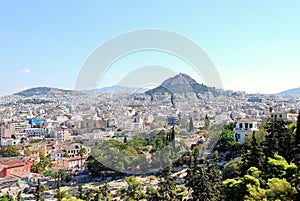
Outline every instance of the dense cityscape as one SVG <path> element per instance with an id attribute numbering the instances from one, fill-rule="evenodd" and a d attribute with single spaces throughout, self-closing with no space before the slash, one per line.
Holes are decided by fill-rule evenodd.
<path id="1" fill-rule="evenodd" d="M 185 1 L 163 0 L 146 0 L 74 1 L 59 0 L 43 1 L 28 0 L 24 1 L 0 1 L 0 201 L 300 201 L 300 59 L 299 55 L 300 49 L 300 1 L 266 0 L 241 1 L 237 0 L 216 1 L 194 0 Z"/>
<path id="2" fill-rule="evenodd" d="M 299 96 L 253 94 L 212 88 L 198 83 L 188 75 L 180 73 L 174 77 L 168 78 L 158 87 L 142 93 L 131 93 L 112 91 L 108 93 L 96 93 L 96 91 L 75 91 L 43 87 L 33 88 L 0 98 L 0 178 L 1 200 L 161 200 L 299 200 L 300 192 L 299 148 L 298 112 L 300 108 Z"/>

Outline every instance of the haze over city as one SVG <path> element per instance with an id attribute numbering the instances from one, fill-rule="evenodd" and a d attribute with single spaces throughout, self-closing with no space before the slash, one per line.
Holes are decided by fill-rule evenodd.
<path id="1" fill-rule="evenodd" d="M 24 89 L 39 86 L 48 86 L 69 89 L 74 88 L 75 82 L 83 63 L 93 50 L 106 41 L 120 34 L 134 30 L 149 28 L 164 29 L 178 33 L 190 39 L 205 51 L 215 65 L 223 83 L 224 89 L 260 93 L 275 93 L 300 86 L 297 80 L 300 72 L 298 52 L 300 51 L 299 36 L 300 29 L 298 21 L 300 17 L 299 11 L 300 1 L 225 1 L 221 2 L 211 1 L 202 1 L 176 2 L 168 0 L 166 1 L 112 1 L 106 2 L 92 1 L 87 4 L 83 2 L 54 1 L 41 3 L 36 1 L 16 2 L 5 1 L 1 3 L 0 12 L 0 23 L 1 27 L 0 38 L 1 50 L 0 59 L 1 73 L 0 86 L 0 95 L 11 94 Z M 115 63 L 99 87 L 110 86 L 119 83 L 123 76 L 134 69 L 144 65 L 154 64 L 168 67 L 177 73 L 182 72 L 192 75 L 199 83 L 203 82 L 200 77 L 194 76 L 190 66 L 179 58 L 154 51 L 149 51 L 130 54 Z M 166 75 L 161 81 L 170 77 Z"/>

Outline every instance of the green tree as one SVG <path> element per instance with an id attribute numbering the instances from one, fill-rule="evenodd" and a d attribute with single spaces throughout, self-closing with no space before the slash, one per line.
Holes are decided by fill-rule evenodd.
<path id="1" fill-rule="evenodd" d="M 51 169 L 52 163 L 51 165 L 51 160 L 47 157 L 40 157 L 40 162 L 37 163 L 31 167 L 31 172 L 41 174 L 45 173 L 50 167 Z"/>
<path id="2" fill-rule="evenodd" d="M 203 128 L 208 129 L 209 129 L 211 125 L 211 121 L 207 114 L 206 113 L 205 120 L 205 127 Z"/>
<path id="3" fill-rule="evenodd" d="M 190 117 L 189 124 L 189 132 L 192 132 L 194 130 L 194 126 L 193 122 L 192 117 Z"/>
<path id="4" fill-rule="evenodd" d="M 268 134 L 265 141 L 261 143 L 263 146 L 263 150 L 264 154 L 268 157 L 273 157 L 274 154 L 277 153 L 282 156 L 289 162 L 293 161 L 294 156 L 293 149 L 294 151 L 295 140 L 295 136 L 291 130 L 287 128 L 286 127 L 286 123 L 282 120 L 281 119 L 277 120 L 273 120 L 269 119 L 264 125 L 266 130 L 267 130 Z"/>
<path id="5" fill-rule="evenodd" d="M 273 178 L 268 180 L 267 185 L 267 189 L 263 189 L 258 186 L 256 186 L 249 184 L 247 185 L 247 189 L 250 195 L 246 195 L 245 198 L 246 201 L 250 201 L 271 200 L 293 201 L 295 199 L 293 199 L 295 195 L 297 192 L 295 187 L 293 187 L 286 181 L 283 179 Z"/>
<path id="6" fill-rule="evenodd" d="M 87 201 L 91 201 L 93 199 L 94 195 L 94 190 L 90 189 L 87 189 L 84 194 L 84 200 Z"/>
<path id="7" fill-rule="evenodd" d="M 84 201 L 82 199 L 72 198 L 63 198 L 62 201 Z"/>
<path id="8" fill-rule="evenodd" d="M 146 200 L 149 201 L 155 201 L 160 200 L 159 192 L 157 190 L 153 185 L 150 185 L 146 187 Z"/>
<path id="9" fill-rule="evenodd" d="M 78 187 L 78 192 L 77 190 L 76 198 L 81 199 L 85 198 L 84 197 L 84 194 L 82 185 L 80 184 Z"/>
<path id="10" fill-rule="evenodd" d="M 225 130 L 233 131 L 234 127 L 235 127 L 235 123 L 233 122 L 229 122 L 231 123 L 225 124 L 223 126 Z"/>
<path id="11" fill-rule="evenodd" d="M 201 166 L 197 160 L 194 161 L 194 165 L 193 167 L 188 169 L 187 175 L 185 178 L 185 182 L 188 189 L 191 194 L 191 196 L 190 200 L 195 201 L 216 201 L 220 200 L 221 196 L 221 178 L 219 173 L 216 167 L 216 164 L 209 165 L 209 163 L 208 162 L 206 167 Z"/>
<path id="12" fill-rule="evenodd" d="M 240 170 L 241 170 L 242 174 L 245 174 L 247 170 L 251 167 L 256 167 L 260 169 L 262 169 L 264 164 L 265 159 L 264 154 L 261 147 L 260 146 L 257 142 L 256 138 L 256 134 L 254 131 L 252 134 L 252 138 L 251 143 L 250 150 L 246 150 L 244 154 L 242 156 L 242 162 Z"/>
<path id="13" fill-rule="evenodd" d="M 38 184 L 34 194 L 35 198 L 36 201 L 44 201 L 45 199 L 43 193 L 43 188 L 41 182 L 40 178 L 39 180 L 38 178 Z"/>
<path id="14" fill-rule="evenodd" d="M 18 201 L 22 201 L 23 200 L 22 197 L 22 191 L 19 191 L 16 197 L 16 200 Z"/>
<path id="15" fill-rule="evenodd" d="M 298 200 L 297 188 L 299 188 L 299 183 L 297 182 L 299 179 L 299 169 L 295 164 L 291 163 L 290 164 L 281 156 L 275 154 L 273 158 L 268 158 L 267 167 L 264 171 L 259 170 L 258 168 L 254 167 L 249 168 L 246 173 L 242 178 L 234 179 L 228 179 L 223 182 L 223 192 L 224 200 L 227 201 L 250 200 L 248 201 L 257 200 Z"/>
<path id="16" fill-rule="evenodd" d="M 237 157 L 225 164 L 222 173 L 222 179 L 224 180 L 232 178 L 236 178 L 240 176 L 241 176 L 240 166 L 242 165 L 242 159 L 241 157 Z"/>
<path id="17" fill-rule="evenodd" d="M 159 197 L 159 200 L 172 201 L 178 201 L 182 200 L 182 195 L 180 191 L 178 192 L 179 188 L 178 190 L 176 183 L 176 178 L 172 176 L 172 165 L 170 165 L 162 171 L 160 182 L 157 189 L 157 193 L 159 193 L 155 196 Z"/>
<path id="18" fill-rule="evenodd" d="M 1 147 L 0 148 L 0 156 L 3 157 L 12 157 L 19 156 L 20 154 L 19 152 L 14 146 L 10 145 L 5 145 Z"/>
<path id="19" fill-rule="evenodd" d="M 94 201 L 111 201 L 112 199 L 111 193 L 109 189 L 107 184 L 106 183 L 103 185 L 99 186 L 99 190 L 96 193 L 95 198 L 94 196 Z"/>
<path id="20" fill-rule="evenodd" d="M 0 201 L 14 201 L 13 196 L 8 193 L 10 192 L 8 192 L 4 195 L 0 196 Z"/>
<path id="21" fill-rule="evenodd" d="M 234 135 L 233 131 L 227 130 L 223 130 L 221 133 L 217 143 L 215 147 L 214 146 L 214 151 L 223 152 L 229 151 L 232 145 L 232 143 L 234 140 Z"/>
<path id="22" fill-rule="evenodd" d="M 85 148 L 83 147 L 81 147 L 78 152 L 78 154 L 81 158 L 81 166 L 80 164 L 81 168 L 80 166 L 81 170 L 83 166 L 83 157 L 86 153 L 87 155 L 87 152 Z"/>
<path id="23" fill-rule="evenodd" d="M 251 175 L 250 172 L 254 172 L 256 176 L 257 175 L 259 176 L 261 175 L 261 171 L 258 171 L 258 169 L 254 167 L 252 167 L 251 171 L 248 172 L 249 174 L 244 175 L 244 177 L 239 179 L 228 179 L 222 182 L 222 187 L 223 200 L 226 201 L 239 201 L 244 200 L 244 197 L 248 194 L 247 189 L 247 185 L 250 184 L 257 186 L 260 186 L 260 184 L 259 180 L 255 177 Z"/>
<path id="24" fill-rule="evenodd" d="M 61 182 L 63 181 L 68 182 L 72 180 L 72 175 L 70 173 L 63 169 L 59 169 L 59 170 L 53 172 L 52 177 L 54 177 L 56 184 L 56 192 L 55 197 L 59 200 L 57 201 L 61 201 L 66 195 L 66 192 L 62 191 L 61 190 Z"/>
<path id="25" fill-rule="evenodd" d="M 299 113 L 297 122 L 297 126 L 295 136 L 295 140 L 294 151 L 293 149 L 294 154 L 293 154 L 294 156 L 293 161 L 299 168 L 300 166 L 300 110 Z"/>
<path id="26" fill-rule="evenodd" d="M 119 192 L 121 196 L 121 199 L 125 201 L 131 201 L 140 200 L 145 196 L 143 192 L 143 187 L 136 179 L 136 177 L 132 176 L 125 178 L 125 180 L 127 184 L 127 188 L 121 188 Z"/>

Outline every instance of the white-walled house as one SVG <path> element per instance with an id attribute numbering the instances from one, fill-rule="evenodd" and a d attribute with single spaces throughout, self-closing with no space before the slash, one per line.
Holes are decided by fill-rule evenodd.
<path id="1" fill-rule="evenodd" d="M 242 119 L 237 121 L 233 130 L 234 132 L 234 141 L 243 142 L 245 142 L 245 137 L 248 136 L 249 133 L 253 133 L 254 131 L 258 131 L 258 122 L 256 120 L 250 119 Z"/>

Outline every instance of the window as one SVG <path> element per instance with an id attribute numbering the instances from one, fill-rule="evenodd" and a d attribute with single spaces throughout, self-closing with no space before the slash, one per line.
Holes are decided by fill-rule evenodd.
<path id="1" fill-rule="evenodd" d="M 241 122 L 239 125 L 239 128 L 243 128 L 243 124 Z"/>
<path id="2" fill-rule="evenodd" d="M 245 123 L 245 128 L 248 129 L 248 123 Z"/>
<path id="3" fill-rule="evenodd" d="M 239 138 L 240 140 L 241 136 L 240 134 L 236 135 L 238 136 L 238 140 Z"/>
<path id="4" fill-rule="evenodd" d="M 253 124 L 251 122 L 249 125 L 249 128 L 253 128 Z"/>
<path id="5" fill-rule="evenodd" d="M 282 114 L 281 115 L 280 113 L 279 118 L 282 118 Z"/>

